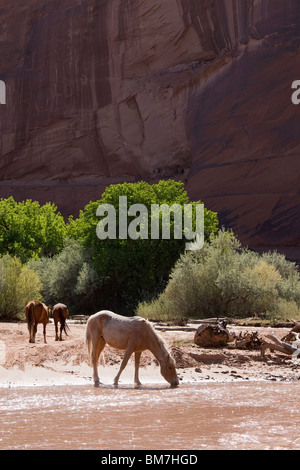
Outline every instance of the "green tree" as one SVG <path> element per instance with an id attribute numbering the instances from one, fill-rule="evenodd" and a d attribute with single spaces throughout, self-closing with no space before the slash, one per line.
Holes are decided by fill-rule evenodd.
<path id="1" fill-rule="evenodd" d="M 36 201 L 27 200 L 19 203 L 16 202 L 13 197 L 0 200 L 0 254 L 8 254 L 19 257 L 23 263 L 34 257 L 51 256 L 62 249 L 66 232 L 66 225 L 63 218 L 53 203 L 47 203 L 42 206 Z"/>
<path id="2" fill-rule="evenodd" d="M 194 208 L 196 203 L 190 203 L 183 183 L 170 180 L 151 185 L 145 182 L 110 185 L 102 195 L 101 199 L 88 204 L 76 220 L 69 218 L 68 235 L 73 238 L 80 240 L 91 253 L 94 267 L 106 289 L 106 296 L 103 300 L 103 307 L 118 309 L 119 312 L 132 311 L 141 298 L 151 298 L 163 289 L 173 266 L 180 255 L 185 249 L 185 239 L 177 240 L 174 236 L 174 215 L 171 216 L 171 240 L 154 240 L 150 238 L 151 222 L 151 204 L 166 205 L 178 204 L 181 208 L 186 204 L 191 204 Z M 119 196 L 126 196 L 128 207 L 134 204 L 143 204 L 148 210 L 149 217 L 142 229 L 148 231 L 148 239 L 140 237 L 136 241 L 130 238 L 124 239 L 118 239 L 121 216 L 119 212 Z M 115 207 L 116 212 L 117 238 L 113 240 L 100 240 L 97 236 L 96 229 L 100 219 L 96 216 L 97 209 L 100 204 L 109 204 Z M 218 226 L 217 214 L 205 209 L 205 235 L 206 239 L 217 232 Z M 134 218 L 128 217 L 128 227 Z M 160 225 L 163 219 L 160 215 Z"/>
<path id="3" fill-rule="evenodd" d="M 10 320 L 16 318 L 16 317 L 24 319 L 25 309 L 26 304 L 32 299 L 39 300 L 41 299 L 41 284 L 36 273 L 26 265 L 23 265 L 18 258 L 6 255 L 0 258 L 0 316 L 1 320 Z"/>

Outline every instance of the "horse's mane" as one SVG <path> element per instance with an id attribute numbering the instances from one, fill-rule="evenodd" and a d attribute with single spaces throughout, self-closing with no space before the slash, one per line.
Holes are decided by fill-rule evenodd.
<path id="1" fill-rule="evenodd" d="M 166 355 L 169 354 L 168 347 L 166 342 L 162 337 L 155 329 L 153 325 L 147 320 L 143 319 L 146 323 L 149 330 L 151 332 L 153 337 L 160 347 L 166 351 Z"/>

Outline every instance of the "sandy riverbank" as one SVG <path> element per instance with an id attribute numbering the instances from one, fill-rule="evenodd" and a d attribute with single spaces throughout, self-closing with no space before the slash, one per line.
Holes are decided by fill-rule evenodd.
<path id="1" fill-rule="evenodd" d="M 35 344 L 29 344 L 27 327 L 26 323 L 0 323 L 0 387 L 92 384 L 92 370 L 88 363 L 88 357 L 84 339 L 85 324 L 70 324 L 70 334 L 61 342 L 55 341 L 54 324 L 47 325 L 47 344 L 43 344 L 42 326 L 39 325 Z M 159 331 L 165 339 L 176 362 L 180 383 L 184 383 L 212 381 L 223 382 L 246 380 L 250 381 L 259 380 L 288 381 L 300 379 L 300 366 L 293 363 L 290 357 L 278 353 L 267 353 L 266 359 L 262 359 L 259 351 L 234 350 L 229 348 L 215 349 L 201 349 L 193 343 L 194 331 Z M 99 370 L 101 381 L 106 384 L 112 384 L 124 353 L 107 346 L 105 350 L 105 356 L 106 366 L 100 364 Z M 164 382 L 160 374 L 158 365 L 151 352 L 147 351 L 142 354 L 140 377 L 142 384 Z M 122 374 L 120 383 L 133 384 L 133 356 Z M 262 336 L 274 332 L 278 338 L 282 338 L 289 330 L 284 328 L 276 329 L 268 328 L 252 328 Z M 252 329 L 233 326 L 229 330 L 239 331 Z"/>

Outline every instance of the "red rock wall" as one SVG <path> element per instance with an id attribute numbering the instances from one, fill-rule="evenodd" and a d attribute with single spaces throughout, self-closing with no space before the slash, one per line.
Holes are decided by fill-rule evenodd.
<path id="1" fill-rule="evenodd" d="M 142 178 L 151 181 L 166 177 L 184 179 L 191 198 L 203 200 L 207 207 L 219 212 L 222 223 L 232 227 L 245 243 L 258 246 L 272 246 L 291 250 L 292 256 L 299 257 L 299 152 L 300 108 L 291 103 L 291 83 L 300 77 L 299 43 L 300 31 L 300 4 L 298 0 L 79 0 L 29 0 L 25 2 L 0 0 L 0 77 L 7 85 L 7 105 L 0 105 L 0 197 L 12 194 L 18 199 L 29 197 L 42 201 L 54 200 L 64 214 L 74 213 L 91 199 L 98 198 L 107 184 L 119 181 L 134 181 Z"/>

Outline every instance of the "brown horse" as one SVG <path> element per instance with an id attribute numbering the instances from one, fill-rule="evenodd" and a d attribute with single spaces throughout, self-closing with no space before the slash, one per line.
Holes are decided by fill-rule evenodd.
<path id="1" fill-rule="evenodd" d="M 55 325 L 55 333 L 56 335 L 55 340 L 58 341 L 62 341 L 62 332 L 63 330 L 68 337 L 68 335 L 67 331 L 68 327 L 66 320 L 69 316 L 69 312 L 67 306 L 61 303 L 58 303 L 53 307 L 52 312 Z M 60 336 L 58 336 L 58 322 L 60 322 Z"/>
<path id="2" fill-rule="evenodd" d="M 121 316 L 109 311 L 105 310 L 92 315 L 88 320 L 86 330 L 86 341 L 88 348 L 89 354 L 93 367 L 93 377 L 96 386 L 100 383 L 97 369 L 98 359 L 106 343 L 118 349 L 125 350 L 125 354 L 118 373 L 114 380 L 114 385 L 117 386 L 122 371 L 125 367 L 132 353 L 135 353 L 135 371 L 134 382 L 136 386 L 141 385 L 138 376 L 139 364 L 142 351 L 150 350 L 156 358 L 160 364 L 162 377 L 174 387 L 179 384 L 174 361 L 167 350 L 164 342 L 161 337 L 157 334 L 151 324 L 141 317 L 127 317 Z"/>
<path id="3" fill-rule="evenodd" d="M 37 323 L 43 323 L 43 329 L 44 343 L 47 343 L 46 338 L 46 326 L 49 322 L 49 316 L 51 311 L 50 307 L 48 307 L 44 304 L 42 302 L 33 300 L 29 302 L 26 306 L 26 316 L 28 327 L 30 337 L 29 340 L 30 343 L 35 343 L 35 338 L 37 330 Z"/>

